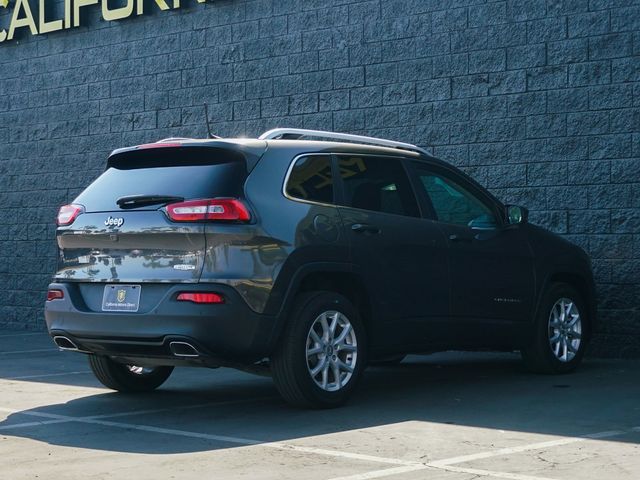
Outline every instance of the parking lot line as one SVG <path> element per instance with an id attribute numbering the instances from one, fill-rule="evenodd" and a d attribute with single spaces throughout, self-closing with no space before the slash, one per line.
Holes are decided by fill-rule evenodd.
<path id="1" fill-rule="evenodd" d="M 640 427 L 634 427 L 626 431 L 616 430 L 598 432 L 577 437 L 570 437 L 500 449 L 444 459 L 420 464 L 414 464 L 412 469 L 407 471 L 427 470 L 431 468 L 459 473 L 466 473 L 474 475 L 507 479 L 512 480 L 554 480 L 541 477 L 531 476 L 506 472 L 501 472 L 470 468 L 455 466 L 455 465 L 472 461 L 534 450 L 566 445 L 584 441 L 600 439 L 623 435 L 632 431 L 640 431 Z M 392 468 L 373 471 L 346 477 L 337 477 L 330 480 L 360 480 L 386 477 L 405 472 Z"/>
<path id="2" fill-rule="evenodd" d="M 11 377 L 4 378 L 3 380 L 11 381 L 12 380 L 23 380 L 45 378 L 63 376 L 71 375 L 86 374 L 92 373 L 89 371 L 72 371 L 70 372 L 65 372 L 49 374 L 40 374 L 23 376 Z"/>
<path id="3" fill-rule="evenodd" d="M 23 354 L 28 353 L 51 352 L 57 352 L 58 350 L 59 349 L 47 348 L 46 349 L 42 349 L 24 350 L 18 351 L 0 352 L 0 355 Z"/>
<path id="4" fill-rule="evenodd" d="M 363 461 L 393 465 L 397 467 L 381 469 L 345 477 L 337 477 L 331 480 L 363 480 L 381 478 L 415 471 L 432 469 L 511 480 L 553 480 L 548 478 L 512 473 L 462 467 L 457 464 L 483 459 L 570 444 L 590 440 L 614 437 L 634 431 L 640 431 L 640 427 L 634 427 L 628 430 L 615 430 L 598 432 L 577 437 L 568 437 L 550 441 L 533 443 L 444 459 L 426 463 L 343 451 L 301 446 L 282 442 L 266 442 L 259 440 L 232 436 L 204 433 L 139 424 L 117 422 L 107 419 L 112 418 L 138 415 L 190 408 L 202 408 L 216 405 L 245 403 L 244 400 L 231 401 L 174 407 L 82 417 L 75 417 L 36 411 L 24 412 L 0 407 L 0 411 L 34 416 L 49 419 L 42 422 L 32 422 L 0 428 L 5 429 L 56 423 L 73 422 L 105 426 L 129 430 L 133 430 L 229 443 L 247 446 L 259 446 L 267 448 Z M 245 400 L 248 401 L 264 401 L 263 398 Z"/>
<path id="5" fill-rule="evenodd" d="M 446 466 L 444 467 L 433 467 L 439 469 L 457 473 L 462 473 L 480 476 L 498 478 L 509 480 L 556 480 L 548 477 L 533 476 L 522 474 L 494 471 L 479 469 L 469 468 L 450 466 Z"/>
<path id="6" fill-rule="evenodd" d="M 466 455 L 430 462 L 430 465 L 437 466 L 445 466 L 469 462 L 471 461 L 524 452 L 537 449 L 543 449 L 558 446 L 562 446 L 593 439 L 605 438 L 622 435 L 627 432 L 617 430 L 594 433 L 578 437 L 568 437 L 555 440 L 499 449 L 495 450 Z"/>
<path id="7" fill-rule="evenodd" d="M 7 334 L 0 334 L 0 339 L 4 338 L 19 337 L 26 336 L 47 335 L 47 332 L 32 332 L 30 333 Z"/>
<path id="8" fill-rule="evenodd" d="M 409 465 L 389 468 L 367 472 L 341 477 L 336 477 L 330 480 L 368 480 L 407 473 L 415 471 L 424 470 L 427 468 L 424 464 L 416 464 L 414 465 Z"/>

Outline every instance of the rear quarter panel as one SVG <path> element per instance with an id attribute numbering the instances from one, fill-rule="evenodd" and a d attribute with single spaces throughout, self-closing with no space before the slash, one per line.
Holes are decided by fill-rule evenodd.
<path id="1" fill-rule="evenodd" d="M 312 262 L 348 262 L 348 248 L 337 207 L 292 200 L 285 197 L 283 193 L 284 178 L 293 159 L 302 153 L 299 148 L 280 147 L 267 151 L 248 177 L 244 187 L 245 196 L 254 217 L 252 223 L 247 225 L 207 225 L 205 229 L 206 245 L 205 262 L 200 282 L 222 283 L 234 287 L 254 311 L 259 313 L 274 314 L 279 312 L 293 277 L 302 266 Z"/>

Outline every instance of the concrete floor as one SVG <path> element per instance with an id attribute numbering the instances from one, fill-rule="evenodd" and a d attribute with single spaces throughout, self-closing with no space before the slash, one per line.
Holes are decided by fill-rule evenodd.
<path id="1" fill-rule="evenodd" d="M 339 479 L 360 480 L 376 478 L 403 479 L 466 480 L 485 477 L 519 480 L 561 479 L 639 479 L 640 470 L 640 361 L 587 361 L 577 373 L 565 376 L 537 376 L 524 372 L 516 355 L 450 353 L 408 358 L 400 366 L 369 369 L 352 401 L 343 408 L 326 411 L 293 410 L 280 400 L 270 380 L 230 370 L 177 369 L 167 383 L 153 394 L 126 396 L 103 389 L 90 373 L 83 355 L 57 351 L 46 334 L 0 331 L 0 453 L 3 479 L 203 479 Z"/>

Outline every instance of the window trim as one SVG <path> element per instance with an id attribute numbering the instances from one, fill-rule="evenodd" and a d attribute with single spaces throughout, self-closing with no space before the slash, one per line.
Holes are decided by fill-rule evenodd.
<path id="1" fill-rule="evenodd" d="M 296 155 L 289 164 L 284 180 L 281 191 L 284 197 L 292 201 L 301 203 L 331 207 L 337 207 L 337 203 L 338 193 L 336 188 L 335 173 L 335 163 L 332 153 L 316 153 L 310 152 Z M 313 157 L 315 156 L 328 156 L 331 169 L 333 184 L 333 203 L 326 203 L 312 200 L 308 200 L 295 197 L 292 196 L 287 193 L 287 186 L 291 174 L 298 160 L 307 157 Z"/>
<path id="2" fill-rule="evenodd" d="M 424 220 L 424 219 L 431 220 L 429 217 L 425 216 L 425 210 L 413 179 L 413 172 L 409 167 L 408 163 L 417 159 L 407 157 L 400 155 L 388 155 L 373 153 L 341 152 L 332 154 L 334 158 L 334 186 L 334 196 L 335 206 L 365 212 L 377 214 L 390 215 L 397 217 L 417 219 Z M 344 183 L 342 178 L 339 174 L 338 165 L 339 157 L 343 156 L 353 156 L 370 157 L 398 160 L 407 178 L 418 209 L 418 216 L 400 214 L 363 209 L 351 206 L 346 204 L 344 192 Z"/>
<path id="3" fill-rule="evenodd" d="M 503 212 L 502 204 L 489 193 L 480 186 L 475 184 L 473 179 L 468 178 L 464 172 L 458 171 L 452 167 L 437 164 L 428 161 L 410 160 L 410 165 L 412 176 L 416 183 L 416 188 L 420 186 L 420 201 L 425 202 L 426 208 L 430 213 L 429 219 L 434 221 L 440 224 L 459 227 L 464 227 L 472 229 L 472 227 L 443 221 L 437 218 L 437 214 L 429 196 L 424 187 L 419 185 L 421 183 L 419 169 L 421 167 L 437 175 L 439 175 L 453 182 L 466 190 L 493 213 L 497 221 L 496 229 L 504 227 L 505 223 Z"/>

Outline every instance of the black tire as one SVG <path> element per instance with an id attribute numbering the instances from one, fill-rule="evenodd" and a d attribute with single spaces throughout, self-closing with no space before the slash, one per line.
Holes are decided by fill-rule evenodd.
<path id="1" fill-rule="evenodd" d="M 297 298 L 289 316 L 288 323 L 277 348 L 271 360 L 271 365 L 273 380 L 281 396 L 290 404 L 297 407 L 312 408 L 330 408 L 339 406 L 347 400 L 359 380 L 366 365 L 367 343 L 366 332 L 357 310 L 345 297 L 336 293 L 317 291 L 302 294 Z M 356 357 L 351 376 L 343 386 L 334 391 L 328 391 L 319 386 L 313 378 L 307 363 L 307 344 L 311 328 L 323 312 L 336 311 L 344 315 L 351 325 L 357 344 L 355 348 Z M 331 373 L 333 380 L 336 374 Z M 339 355 L 349 355 L 343 352 Z"/>
<path id="2" fill-rule="evenodd" d="M 394 356 L 383 357 L 370 362 L 370 366 L 397 366 L 406 358 L 405 354 L 392 355 Z"/>
<path id="3" fill-rule="evenodd" d="M 587 307 L 579 292 L 571 285 L 564 283 L 554 283 L 543 293 L 534 324 L 530 344 L 521 350 L 522 357 L 526 367 L 532 372 L 546 374 L 560 374 L 572 372 L 581 362 L 590 337 L 590 324 Z M 577 308 L 580 315 L 581 325 L 581 336 L 579 346 L 572 359 L 563 361 L 558 358 L 552 348 L 550 341 L 550 317 L 555 304 L 562 298 L 566 298 L 572 300 Z"/>
<path id="4" fill-rule="evenodd" d="M 106 387 L 115 390 L 125 393 L 135 393 L 148 392 L 157 388 L 165 382 L 173 371 L 173 367 L 169 366 L 165 366 L 155 367 L 139 373 L 134 372 L 129 366 L 117 362 L 106 356 L 90 354 L 88 357 L 90 367 L 97 379 Z"/>

